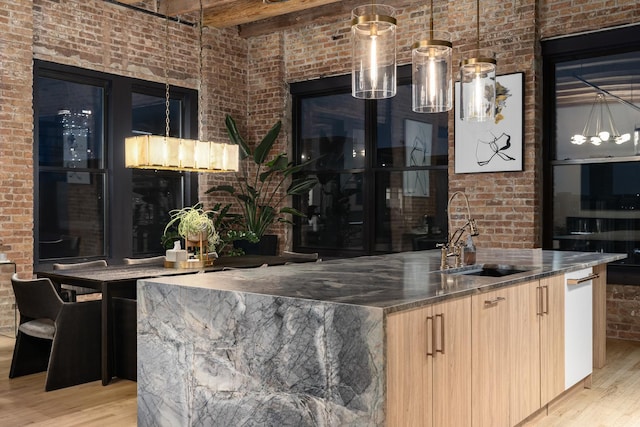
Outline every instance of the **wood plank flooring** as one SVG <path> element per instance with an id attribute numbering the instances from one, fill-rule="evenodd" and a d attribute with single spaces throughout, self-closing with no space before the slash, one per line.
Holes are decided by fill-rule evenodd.
<path id="1" fill-rule="evenodd" d="M 103 387 L 99 381 L 50 392 L 44 392 L 45 372 L 8 380 L 8 374 L 15 339 L 0 335 L 0 426 L 84 426 L 110 426 L 124 427 L 136 425 L 137 408 L 135 382 L 115 379 L 110 385 Z M 548 416 L 526 424 L 527 427 L 640 427 L 640 342 L 608 340 L 607 357 L 607 367 L 594 371 L 592 388 L 580 390 L 569 398 L 556 404 Z"/>
<path id="2" fill-rule="evenodd" d="M 554 405 L 547 416 L 525 425 L 539 427 L 640 427 L 640 342 L 617 340 L 607 340 L 607 364 L 604 368 L 594 371 L 592 378 L 592 389 L 583 389 Z"/>
<path id="3" fill-rule="evenodd" d="M 0 335 L 0 426 L 10 426 L 14 427 L 27 425 L 63 427 L 80 426 L 115 426 L 119 427 L 136 426 L 137 410 L 137 382 L 116 379 L 107 386 L 102 386 L 101 380 L 49 392 L 44 392 L 45 372 L 12 379 L 8 378 L 15 339 Z"/>

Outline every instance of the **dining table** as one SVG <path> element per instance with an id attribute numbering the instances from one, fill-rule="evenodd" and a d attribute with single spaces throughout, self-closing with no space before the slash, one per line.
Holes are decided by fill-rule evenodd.
<path id="1" fill-rule="evenodd" d="M 136 380 L 135 359 L 135 312 L 136 284 L 138 280 L 160 277 L 214 272 L 230 269 L 282 265 L 292 263 L 311 262 L 316 260 L 301 257 L 281 255 L 241 255 L 243 256 L 221 257 L 215 260 L 212 265 L 195 268 L 181 268 L 165 267 L 163 263 L 149 264 L 109 265 L 105 267 L 97 267 L 60 270 L 44 270 L 35 272 L 37 277 L 50 279 L 58 289 L 63 284 L 94 289 L 101 293 L 101 380 L 103 385 L 109 384 L 114 377 Z M 128 349 L 123 356 L 122 351 L 116 352 L 119 348 L 114 345 L 114 341 L 123 343 Z M 122 316 L 122 304 L 130 310 L 124 310 L 125 321 Z M 129 337 L 128 344 L 121 334 Z"/>

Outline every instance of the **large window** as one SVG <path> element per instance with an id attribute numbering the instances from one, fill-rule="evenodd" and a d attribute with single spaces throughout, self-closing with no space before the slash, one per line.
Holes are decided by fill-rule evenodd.
<path id="1" fill-rule="evenodd" d="M 447 149 L 448 143 L 447 114 L 419 114 L 411 112 L 411 88 L 408 67 L 399 67 L 400 82 L 396 97 L 384 100 L 361 100 L 353 98 L 350 93 L 350 78 L 345 76 L 294 84 L 291 89 L 294 101 L 294 136 L 295 154 L 298 161 L 313 160 L 306 173 L 317 177 L 319 184 L 299 202 L 307 217 L 296 223 L 294 245 L 297 249 L 343 256 L 435 248 L 435 244 L 446 241 L 446 206 L 448 186 L 447 171 Z"/>
<path id="2" fill-rule="evenodd" d="M 34 87 L 35 127 L 34 132 L 36 161 L 35 176 L 36 203 L 34 259 L 36 264 L 61 260 L 104 259 L 118 263 L 124 257 L 160 254 L 164 250 L 161 244 L 162 231 L 170 210 L 190 203 L 196 196 L 195 175 L 176 172 L 131 170 L 124 168 L 124 137 L 144 133 L 164 135 L 165 131 L 165 85 L 146 82 L 38 61 L 35 67 Z M 195 129 L 196 95 L 194 91 L 172 88 L 170 106 L 171 135 L 190 137 L 191 129 Z"/>
<path id="3" fill-rule="evenodd" d="M 545 246 L 562 250 L 601 251 L 627 254 L 627 258 L 609 267 L 612 282 L 640 284 L 640 46 L 640 27 L 636 26 L 543 42 L 544 64 L 545 100 L 554 100 L 555 104 L 545 117 L 548 146 L 548 170 L 545 227 Z"/>

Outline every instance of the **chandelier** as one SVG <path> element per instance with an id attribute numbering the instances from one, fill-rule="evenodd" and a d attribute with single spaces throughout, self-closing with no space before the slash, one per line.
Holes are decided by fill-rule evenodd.
<path id="1" fill-rule="evenodd" d="M 239 147 L 235 144 L 202 140 L 197 140 L 173 137 L 170 136 L 170 88 L 167 67 L 165 67 L 165 135 L 143 135 L 125 138 L 125 167 L 130 168 L 202 172 L 216 172 L 237 171 L 239 167 Z M 204 104 L 202 100 L 203 91 L 202 82 L 202 38 L 203 20 L 201 3 L 199 26 L 200 35 L 199 40 L 199 75 L 200 79 L 199 96 L 199 135 L 203 136 L 203 112 Z M 169 42 L 168 25 L 168 16 L 165 20 L 165 53 L 168 59 L 168 46 Z"/>
<path id="2" fill-rule="evenodd" d="M 604 93 L 598 92 L 592 105 L 582 133 L 573 135 L 571 139 L 571 143 L 577 145 L 581 145 L 588 141 L 592 144 L 598 146 L 605 142 L 613 141 L 617 144 L 623 144 L 631 139 L 630 133 L 620 134 L 617 129 L 614 122 L 613 116 L 606 101 Z"/>

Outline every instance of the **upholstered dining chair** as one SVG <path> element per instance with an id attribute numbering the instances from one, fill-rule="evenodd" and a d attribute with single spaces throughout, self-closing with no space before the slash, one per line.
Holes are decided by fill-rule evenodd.
<path id="1" fill-rule="evenodd" d="M 165 260 L 165 255 L 160 255 L 162 256 L 158 256 L 143 258 L 123 258 L 124 265 L 137 265 L 152 264 L 163 265 Z"/>
<path id="2" fill-rule="evenodd" d="M 89 261 L 65 264 L 66 263 L 54 263 L 52 266 L 53 270 L 68 270 L 84 268 L 94 268 L 107 267 L 107 262 L 104 260 L 95 260 L 93 261 Z M 90 288 L 61 284 L 61 288 L 62 294 L 68 294 L 70 303 L 77 301 L 77 295 L 86 295 L 99 293 L 99 291 Z"/>
<path id="3" fill-rule="evenodd" d="M 39 372 L 46 371 L 45 391 L 54 390 L 100 379 L 101 375 L 101 301 L 73 302 L 63 302 L 49 278 L 23 280 L 15 273 L 11 279 L 20 319 L 9 376 L 13 378 Z"/>

